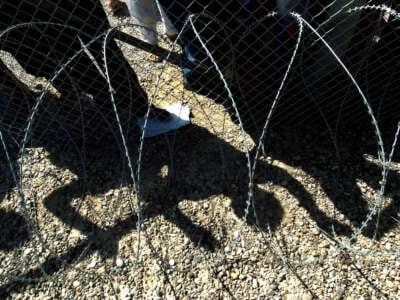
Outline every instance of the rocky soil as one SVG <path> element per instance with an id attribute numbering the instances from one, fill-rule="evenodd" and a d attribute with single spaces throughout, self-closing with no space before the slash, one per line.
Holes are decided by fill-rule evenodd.
<path id="1" fill-rule="evenodd" d="M 45 146 L 28 147 L 22 160 L 13 156 L 14 167 L 22 165 L 22 186 L 18 189 L 10 178 L 8 163 L 1 161 L 0 170 L 6 179 L 1 179 L 0 202 L 0 296 L 9 299 L 97 298 L 132 299 L 392 299 L 400 297 L 399 248 L 400 238 L 400 163 L 397 157 L 391 166 L 383 197 L 379 197 L 382 175 L 382 165 L 376 153 L 375 139 L 369 131 L 345 135 L 338 145 L 339 159 L 330 140 L 318 130 L 299 132 L 276 131 L 268 137 L 268 147 L 258 161 L 254 178 L 250 181 L 247 155 L 253 157 L 255 144 L 231 119 L 224 107 L 208 98 L 184 89 L 181 69 L 169 63 L 153 63 L 147 54 L 125 44 L 120 44 L 151 100 L 158 74 L 162 74 L 153 100 L 158 107 L 178 101 L 187 101 L 192 111 L 191 125 L 169 134 L 144 140 L 140 168 L 138 162 L 139 143 L 128 141 L 127 148 L 132 159 L 133 181 L 124 148 L 118 139 L 84 146 L 70 142 L 61 143 L 56 139 Z M 30 86 L 35 87 L 42 79 L 26 78 Z M 112 18 L 114 25 L 129 20 Z M 373 213 L 379 206 L 380 218 Z M 27 76 L 19 69 L 19 77 Z M 249 190 L 253 192 L 249 206 Z M 123 29 L 133 33 L 135 29 Z"/>

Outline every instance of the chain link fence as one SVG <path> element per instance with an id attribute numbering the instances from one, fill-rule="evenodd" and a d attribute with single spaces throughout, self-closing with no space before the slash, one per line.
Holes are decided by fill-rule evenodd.
<path id="1" fill-rule="evenodd" d="M 381 298 L 398 296 L 399 279 L 396 273 L 399 244 L 399 182 L 400 170 L 397 140 L 399 132 L 399 40 L 400 10 L 395 1 L 342 0 L 208 1 L 98 1 L 2 0 L 0 4 L 0 170 L 0 295 L 11 298 L 23 295 L 46 297 L 182 298 L 187 297 L 288 297 L 298 290 L 297 297 L 340 297 L 366 294 Z M 146 137 L 152 126 L 168 123 L 175 117 L 163 108 L 177 102 L 190 110 L 190 125 L 155 137 Z M 324 278 L 325 267 L 332 271 L 333 280 Z M 343 270 L 353 266 L 355 274 Z"/>

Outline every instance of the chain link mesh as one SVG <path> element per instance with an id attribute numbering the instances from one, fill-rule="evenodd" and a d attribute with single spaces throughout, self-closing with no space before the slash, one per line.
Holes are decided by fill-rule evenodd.
<path id="1" fill-rule="evenodd" d="M 399 184 L 400 168 L 398 151 L 400 76 L 398 68 L 400 11 L 395 1 L 340 0 L 212 1 L 98 1 L 2 0 L 0 6 L 0 174 L 0 296 L 84 297 L 83 289 L 90 289 L 89 297 L 114 296 L 120 298 L 184 297 L 194 287 L 182 288 L 182 282 L 191 281 L 194 272 L 208 272 L 213 279 L 223 280 L 219 274 L 231 269 L 231 261 L 251 265 L 252 256 L 261 270 L 273 265 L 287 269 L 298 278 L 309 295 L 324 297 L 329 294 L 312 287 L 310 269 L 374 257 L 376 266 L 384 261 L 393 267 L 399 255 Z M 145 138 L 149 120 L 166 120 L 170 116 L 162 107 L 175 102 L 183 102 L 191 108 L 191 125 L 153 138 Z M 149 268 L 156 268 L 164 294 L 145 278 Z M 225 283 L 217 295 L 243 295 L 233 282 Z M 385 291 L 369 281 L 369 288 L 380 297 L 395 297 L 396 289 Z M 137 117 L 146 119 L 143 131 L 136 125 Z M 288 295 L 283 289 L 268 295 Z M 251 252 L 258 248 L 263 258 Z M 268 254 L 277 259 L 268 262 Z"/>

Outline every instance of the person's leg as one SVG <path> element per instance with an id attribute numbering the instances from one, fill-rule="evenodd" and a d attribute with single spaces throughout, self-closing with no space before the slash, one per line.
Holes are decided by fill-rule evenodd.
<path id="1" fill-rule="evenodd" d="M 53 6 L 49 7 L 40 6 L 34 9 L 21 0 L 22 5 L 16 6 L 14 2 L 7 1 L 8 10 L 0 13 L 7 15 L 13 15 L 11 18 L 0 20 L 1 26 L 5 28 L 16 23 L 32 21 L 46 21 L 60 23 L 77 28 L 78 31 L 50 25 L 36 27 L 24 28 L 13 32 L 2 45 L 3 49 L 10 51 L 25 70 L 35 76 L 42 76 L 50 80 L 55 74 L 74 54 L 82 49 L 81 43 L 87 44 L 94 38 L 109 28 L 107 18 L 100 1 L 56 1 Z M 93 98 L 93 102 L 100 110 L 103 116 L 115 118 L 110 99 L 108 84 L 98 66 L 104 71 L 102 39 L 88 48 L 95 61 L 84 52 L 75 58 L 59 75 L 52 83 L 65 99 L 77 99 L 80 94 L 90 94 Z M 143 116 L 147 110 L 147 95 L 140 86 L 138 78 L 114 41 L 107 47 L 111 84 L 114 90 L 116 103 L 124 123 L 134 123 L 135 116 Z M 153 116 L 162 119 L 167 119 L 170 115 L 163 110 L 153 109 Z M 79 104 L 74 104 L 72 110 L 79 109 Z M 71 111 L 71 116 L 76 113 Z"/>
<path id="2" fill-rule="evenodd" d="M 115 93 L 114 97 L 118 108 L 124 118 L 136 116 L 144 116 L 148 107 L 148 102 L 147 95 L 140 85 L 138 78 L 136 74 L 118 46 L 113 40 L 110 40 L 106 48 L 107 65 L 109 73 L 111 85 Z M 110 28 L 106 15 L 100 2 L 92 0 L 91 7 L 87 7 L 87 2 L 85 8 L 91 10 L 91 18 L 95 18 L 98 20 L 104 20 L 98 26 L 100 32 L 95 32 L 91 26 L 91 20 L 87 20 L 82 29 L 83 32 L 88 32 L 92 35 L 96 35 Z M 93 56 L 98 65 L 102 67 L 103 71 L 105 70 L 104 66 L 103 51 L 103 39 L 88 46 L 89 51 Z M 151 112 L 151 117 L 162 119 L 169 119 L 169 113 L 163 110 L 154 107 Z M 108 94 L 106 101 L 110 102 L 108 83 L 103 85 L 102 92 Z M 91 36 L 81 35 L 80 37 L 85 44 L 91 41 Z"/>

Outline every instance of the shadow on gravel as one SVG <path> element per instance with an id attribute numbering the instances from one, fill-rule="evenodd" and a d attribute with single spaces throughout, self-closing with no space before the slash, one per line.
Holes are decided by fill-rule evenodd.
<path id="1" fill-rule="evenodd" d="M 58 109 L 54 115 L 51 108 L 45 108 L 32 133 L 29 146 L 45 148 L 49 153 L 52 163 L 75 174 L 77 179 L 51 192 L 43 201 L 45 208 L 70 228 L 74 228 L 86 235 L 86 239 L 57 257 L 49 257 L 41 267 L 20 275 L 20 280 L 8 282 L 0 287 L 0 295 L 22 289 L 30 279 L 39 280 L 46 277 L 42 270 L 50 276 L 68 264 L 81 260 L 97 250 L 104 257 L 114 257 L 117 253 L 118 240 L 136 228 L 137 217 L 133 215 L 117 221 L 111 226 L 102 226 L 79 214 L 70 202 L 78 197 L 85 201 L 87 195 L 103 195 L 111 190 L 131 186 L 125 156 L 117 136 L 106 136 L 100 140 L 88 138 L 96 136 L 96 129 L 83 133 L 78 131 L 78 137 L 70 135 L 68 119 L 63 122 Z M 178 206 L 182 200 L 197 201 L 220 195 L 230 198 L 233 212 L 240 218 L 244 217 L 249 181 L 246 156 L 230 144 L 203 128 L 193 125 L 178 131 L 175 135 L 146 140 L 143 156 L 141 187 L 142 191 L 143 217 L 149 219 L 162 215 L 186 234 L 192 242 L 212 251 L 219 247 L 218 239 L 212 233 L 212 225 L 201 226 L 180 210 Z M 361 179 L 369 186 L 377 190 L 381 174 L 379 166 L 365 159 L 364 153 L 376 154 L 376 145 L 362 141 L 362 135 L 355 133 L 337 141 L 341 149 L 339 159 L 326 132 L 317 131 L 287 132 L 274 129 L 279 133 L 268 137 L 265 150 L 267 155 L 294 168 L 300 168 L 312 177 L 319 185 L 338 210 L 357 227 L 368 215 L 368 205 L 356 180 Z M 314 196 L 306 189 L 305 185 L 284 169 L 260 160 L 254 177 L 255 193 L 253 204 L 259 220 L 257 225 L 251 207 L 247 222 L 264 230 L 269 228 L 273 231 L 280 225 L 284 212 L 280 201 L 271 193 L 256 186 L 269 183 L 283 186 L 294 196 L 320 228 L 329 233 L 334 229 L 337 234 L 349 236 L 352 232 L 350 227 L 329 216 L 316 205 Z M 25 223 L 21 216 L 14 212 L 0 211 L 2 240 L 1 251 L 10 251 L 29 238 Z M 388 178 L 387 195 L 393 199 L 383 210 L 377 233 L 378 238 L 398 225 L 399 198 L 398 187 L 393 183 L 400 182 L 398 172 L 391 171 Z M 21 94 L 25 99 L 34 98 L 26 87 L 6 75 L 4 82 L 10 85 L 11 93 Z M 13 118 L 9 124 L 23 128 L 29 111 L 19 109 L 19 116 L 5 116 Z M 131 134 L 129 147 L 134 162 L 137 157 L 138 140 Z M 364 233 L 367 237 L 373 237 L 376 228 L 374 219 Z M 9 147 L 10 155 L 15 163 L 18 154 L 18 147 Z M 167 175 L 160 176 L 160 172 L 167 165 Z M 8 191 L 1 190 L 0 200 L 3 200 Z M 15 227 L 7 228 L 11 219 Z M 8 184 L 7 189 L 13 188 L 13 184 Z M 32 105 L 28 99 L 27 108 Z"/>
<path id="2" fill-rule="evenodd" d="M 240 218 L 244 217 L 249 182 L 247 162 L 244 154 L 222 139 L 211 133 L 207 129 L 192 125 L 177 132 L 176 136 L 162 137 L 148 140 L 145 145 L 142 169 L 141 192 L 143 218 L 147 220 L 160 215 L 183 231 L 193 243 L 213 251 L 220 246 L 217 238 L 212 232 L 212 226 L 203 226 L 196 223 L 178 208 L 182 200 L 197 201 L 220 195 L 230 198 L 232 211 Z M 134 214 L 117 221 L 112 226 L 100 226 L 92 220 L 78 213 L 72 203 L 73 199 L 87 199 L 86 195 L 103 195 L 111 190 L 131 186 L 126 160 L 118 138 L 111 136 L 102 140 L 70 140 L 68 118 L 64 124 L 52 116 L 46 125 L 46 117 L 41 118 L 31 138 L 33 147 L 43 147 L 49 152 L 52 163 L 75 174 L 77 179 L 51 192 L 43 201 L 46 209 L 68 227 L 76 229 L 87 237 L 57 257 L 48 257 L 40 267 L 20 275 L 18 280 L 6 282 L 0 288 L 0 296 L 23 289 L 30 280 L 47 280 L 47 275 L 52 275 L 69 264 L 82 260 L 97 251 L 106 259 L 117 255 L 119 240 L 136 228 L 137 219 Z M 368 186 L 377 189 L 382 172 L 378 166 L 365 159 L 364 153 L 376 154 L 376 145 L 366 146 L 358 133 L 338 141 L 341 155 L 337 157 L 327 133 L 319 130 L 287 134 L 275 129 L 278 134 L 268 137 L 265 151 L 267 155 L 294 168 L 300 168 L 317 182 L 338 211 L 355 226 L 359 226 L 368 214 L 368 204 L 358 183 L 359 178 Z M 256 226 L 261 230 L 276 230 L 284 216 L 284 210 L 279 200 L 271 193 L 256 186 L 268 183 L 285 187 L 307 211 L 310 217 L 323 230 L 331 234 L 333 227 L 337 234 L 348 236 L 352 234 L 351 228 L 323 212 L 315 202 L 315 198 L 295 176 L 284 169 L 260 160 L 254 178 L 255 188 L 254 207 L 258 217 L 258 225 L 253 215 L 251 206 L 247 221 L 249 225 Z M 0 251 L 10 251 L 29 238 L 25 223 L 18 213 L 0 210 L 0 228 L 1 242 Z M 399 172 L 390 171 L 387 192 L 392 201 L 383 209 L 377 233 L 378 239 L 398 225 L 397 216 L 400 206 L 398 187 Z M 26 111 L 19 110 L 20 124 L 13 119 L 4 123 L 24 125 L 32 103 L 28 103 Z M 51 132 L 46 137 L 40 129 L 44 122 L 43 128 L 54 127 L 55 132 L 63 132 L 55 139 Z M 370 238 L 375 234 L 375 219 L 363 233 Z M 129 147 L 136 162 L 137 139 L 132 138 Z M 70 90 L 71 86 L 62 80 L 60 90 Z M 17 93 L 22 86 L 14 81 L 13 93 Z M 159 171 L 168 165 L 168 174 L 162 177 Z M 254 124 L 254 116 L 243 120 L 245 124 Z M 13 80 L 5 74 L 3 83 L 12 84 Z M 99 132 L 94 131 L 83 134 L 94 137 Z M 18 150 L 11 153 L 12 160 L 16 160 Z M 243 101 L 243 110 L 253 103 Z M 7 192 L 0 192 L 0 202 L 5 196 Z M 52 110 L 44 110 L 50 116 Z M 108 91 L 104 91 L 102 95 L 108 95 Z M 254 106 L 252 110 L 258 110 L 258 106 Z M 15 224 L 10 231 L 10 223 Z M 95 129 L 102 128 L 97 124 Z"/>
<path id="3" fill-rule="evenodd" d="M 313 126 L 300 126 L 296 128 L 291 127 L 287 129 L 275 127 L 272 134 L 267 137 L 264 151 L 275 160 L 282 162 L 296 169 L 300 169 L 310 176 L 319 185 L 329 201 L 334 205 L 335 211 L 333 216 L 336 220 L 347 218 L 352 225 L 357 228 L 367 219 L 371 209 L 377 201 L 377 192 L 371 194 L 371 191 L 380 191 L 382 179 L 382 167 L 378 159 L 377 137 L 368 122 L 362 125 L 344 124 L 337 131 L 334 142 L 326 129 L 326 125 L 316 119 Z M 381 239 L 385 234 L 398 226 L 399 222 L 398 214 L 400 210 L 400 203 L 399 199 L 400 193 L 400 175 L 398 168 L 400 160 L 399 145 L 397 145 L 394 152 L 393 161 L 395 165 L 389 170 L 385 186 L 385 195 L 388 199 L 387 203 L 382 207 L 379 219 L 374 214 L 368 225 L 363 229 L 362 234 L 367 237 Z M 396 127 L 381 127 L 386 154 L 390 153 Z M 326 220 L 324 215 L 318 214 L 314 218 L 311 212 L 317 207 L 312 199 L 308 207 L 304 206 L 313 218 L 322 229 L 327 230 L 316 221 L 321 217 Z M 341 226 L 336 227 L 337 223 L 333 223 L 335 231 Z M 299 184 L 307 185 L 307 181 Z M 298 197 L 299 200 L 305 197 Z"/>
<path id="4" fill-rule="evenodd" d="M 199 225 L 181 211 L 178 206 L 183 199 L 191 201 L 203 200 L 215 195 L 223 195 L 231 199 L 231 206 L 235 214 L 241 219 L 244 215 L 248 190 L 248 170 L 245 154 L 203 128 L 192 125 L 178 131 L 175 135 L 150 139 L 146 142 L 143 154 L 141 189 L 142 189 L 142 211 L 144 219 L 150 219 L 160 215 L 180 228 L 194 243 L 212 251 L 219 247 L 219 243 L 207 224 L 203 226 Z M 78 261 L 97 251 L 105 258 L 116 256 L 119 240 L 136 228 L 137 217 L 133 214 L 109 227 L 100 226 L 78 213 L 71 204 L 72 200 L 78 198 L 85 200 L 85 195 L 102 195 L 113 189 L 129 186 L 129 178 L 123 153 L 117 140 L 93 144 L 86 147 L 84 164 L 79 159 L 82 155 L 74 156 L 70 148 L 49 146 L 51 161 L 56 165 L 77 175 L 78 179 L 53 191 L 43 201 L 45 207 L 68 227 L 73 227 L 88 237 L 58 257 L 49 257 L 41 267 L 49 276 L 65 265 Z M 275 137 L 271 149 L 266 148 L 271 157 L 296 168 L 302 168 L 319 183 L 337 209 L 356 226 L 365 219 L 368 209 L 356 180 L 360 174 L 365 175 L 362 179 L 370 186 L 376 188 L 379 180 L 380 170 L 377 166 L 368 162 L 350 144 L 347 150 L 350 154 L 337 166 L 328 159 L 335 160 L 335 156 L 329 156 L 322 137 L 318 138 L 318 148 L 322 151 L 318 154 L 312 149 L 310 136 L 304 138 L 303 143 L 288 136 L 287 140 Z M 334 228 L 336 233 L 349 236 L 352 232 L 350 227 L 328 216 L 315 204 L 314 197 L 293 175 L 279 167 L 260 161 L 254 179 L 255 185 L 270 182 L 277 185 L 283 184 L 290 194 L 294 195 L 321 229 L 329 233 Z M 273 230 L 280 224 L 284 213 L 279 200 L 272 194 L 256 187 L 253 205 L 259 219 L 259 226 L 261 230 L 269 228 Z M 390 184 L 388 188 L 388 195 L 394 195 L 390 204 L 383 210 L 378 233 L 378 238 L 398 224 L 395 220 L 399 205 L 399 198 Z M 6 294 L 12 290 L 22 289 L 27 283 L 20 281 L 6 283 L 0 289 L 0 294 Z M 20 276 L 25 279 L 41 279 L 44 275 L 39 268 Z M 247 222 L 251 225 L 257 225 L 251 210 Z M 168 164 L 168 175 L 160 176 L 160 170 Z M 366 235 L 372 237 L 375 229 L 374 221 L 373 226 L 366 231 Z M 314 152 L 313 160 L 301 155 L 308 151 Z M 395 182 L 398 174 L 390 171 L 389 178 Z M 133 140 L 130 149 L 137 149 L 137 141 Z M 351 168 L 343 162 L 350 162 Z M 173 142 L 174 146 L 172 152 L 170 147 Z M 368 149 L 357 149 L 362 152 Z"/>
<path id="5" fill-rule="evenodd" d="M 27 223 L 22 215 L 16 212 L 12 211 L 6 211 L 0 208 L 0 251 L 10 251 L 17 247 L 21 246 L 25 241 L 29 240 L 30 236 Z"/>
<path id="6" fill-rule="evenodd" d="M 0 58 L 0 129 L 6 149 L 3 147 L 3 143 L 0 140 L 0 205 L 10 191 L 15 187 L 15 183 L 13 179 L 9 163 L 6 158 L 6 150 L 11 158 L 13 164 L 17 156 L 18 146 L 7 131 L 11 129 L 11 124 L 15 124 L 18 127 L 22 127 L 25 122 L 22 118 L 27 117 L 27 107 L 29 107 L 29 99 L 33 99 L 31 93 L 25 85 L 11 77 L 6 71 L 3 66 Z M 21 214 L 14 211 L 10 211 L 0 208 L 0 251 L 9 251 L 19 246 L 30 237 L 26 221 Z M 5 107 L 13 109 L 17 107 L 21 113 L 21 118 L 15 113 L 7 113 Z M 16 100 L 16 103 L 12 103 L 12 100 Z M 15 168 L 15 164 L 12 166 Z"/>

